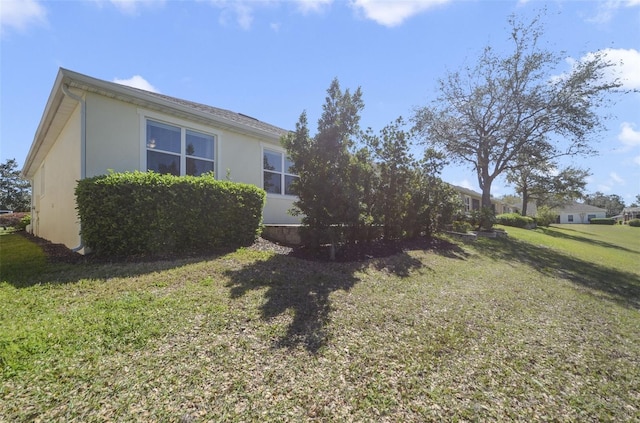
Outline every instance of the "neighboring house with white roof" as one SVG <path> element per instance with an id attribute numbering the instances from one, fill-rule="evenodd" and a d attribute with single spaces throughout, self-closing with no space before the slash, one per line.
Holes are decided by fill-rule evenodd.
<path id="1" fill-rule="evenodd" d="M 557 223 L 564 224 L 569 224 L 573 223 L 578 224 L 587 224 L 593 218 L 606 218 L 606 209 L 604 209 L 581 203 L 573 203 L 556 210 L 559 216 Z"/>
<path id="2" fill-rule="evenodd" d="M 64 69 L 60 68 L 21 174 L 32 183 L 32 232 L 39 237 L 74 248 L 81 244 L 75 198 L 76 181 L 114 171 L 153 171 L 180 175 L 213 172 L 219 180 L 229 175 L 232 181 L 254 184 L 267 190 L 267 198 L 262 218 L 266 224 L 284 224 L 299 223 L 299 218 L 287 214 L 296 198 L 288 189 L 295 176 L 288 171 L 290 165 L 279 139 L 289 131 L 241 114 L 94 78 Z"/>

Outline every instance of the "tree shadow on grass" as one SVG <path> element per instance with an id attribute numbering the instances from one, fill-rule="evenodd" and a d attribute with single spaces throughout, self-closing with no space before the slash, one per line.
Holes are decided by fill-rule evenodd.
<path id="1" fill-rule="evenodd" d="M 274 255 L 266 260 L 247 265 L 239 269 L 226 271 L 225 275 L 230 278 L 229 285 L 231 298 L 238 298 L 250 291 L 266 288 L 265 301 L 261 308 L 261 319 L 269 320 L 290 311 L 294 319 L 289 325 L 286 333 L 274 342 L 275 348 L 293 348 L 301 345 L 310 353 L 315 354 L 328 343 L 329 335 L 327 325 L 330 321 L 332 306 L 330 296 L 337 291 L 350 291 L 360 280 L 357 274 L 372 265 L 379 270 L 384 269 L 400 277 L 408 277 L 413 270 L 424 266 L 422 262 L 403 252 L 392 256 L 357 262 L 337 263 L 304 260 L 284 255 Z"/>
<path id="2" fill-rule="evenodd" d="M 516 261 L 526 264 L 536 271 L 547 276 L 560 277 L 571 281 L 576 284 L 604 293 L 607 298 L 626 307 L 640 309 L 640 278 L 638 274 L 622 271 L 595 263 L 578 259 L 552 249 L 512 239 L 508 238 L 495 240 L 485 239 L 478 243 L 475 248 L 478 253 L 495 260 Z"/>
<path id="3" fill-rule="evenodd" d="M 632 253 L 637 254 L 640 256 L 640 252 L 633 250 L 608 242 L 593 239 L 581 236 L 573 235 L 565 233 L 563 232 L 569 230 L 564 228 L 560 231 L 549 228 L 540 227 L 536 229 L 551 237 L 567 239 L 574 241 L 582 242 L 594 245 L 605 248 L 610 248 Z M 571 231 L 580 233 L 579 231 L 571 230 Z"/>

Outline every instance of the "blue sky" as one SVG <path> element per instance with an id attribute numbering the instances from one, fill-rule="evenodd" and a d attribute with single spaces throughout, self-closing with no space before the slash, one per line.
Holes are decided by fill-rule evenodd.
<path id="1" fill-rule="evenodd" d="M 558 74 L 570 70 L 570 64 L 597 50 L 605 50 L 609 59 L 624 63 L 615 69 L 627 89 L 640 89 L 640 0 L 576 1 L 455 1 L 445 0 L 375 1 L 371 0 L 251 1 L 202 0 L 198 1 L 126 0 L 0 0 L 0 161 L 15 157 L 22 166 L 60 66 L 104 80 L 114 81 L 250 115 L 283 128 L 293 129 L 301 111 L 306 110 L 313 133 L 328 85 L 337 76 L 343 88 L 362 88 L 365 104 L 361 124 L 377 131 L 400 116 L 410 117 L 414 108 L 428 104 L 436 96 L 437 79 L 474 62 L 486 44 L 507 53 L 507 17 L 512 13 L 528 20 L 546 6 L 544 42 L 554 51 L 564 51 L 567 60 L 558 67 Z M 612 97 L 616 104 L 601 112 L 612 117 L 605 122 L 607 130 L 598 136 L 599 156 L 570 162 L 592 170 L 586 191 L 621 195 L 629 205 L 640 192 L 640 92 Z M 478 190 L 477 179 L 472 170 L 457 166 L 448 166 L 442 176 L 446 181 Z M 497 196 L 514 192 L 502 181 L 495 182 L 491 193 Z"/>

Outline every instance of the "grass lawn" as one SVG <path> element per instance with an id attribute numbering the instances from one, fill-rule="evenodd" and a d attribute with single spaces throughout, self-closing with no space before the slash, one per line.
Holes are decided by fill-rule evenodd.
<path id="1" fill-rule="evenodd" d="M 508 228 L 508 239 L 483 239 L 446 250 L 411 250 L 394 256 L 357 263 L 318 263 L 270 253 L 242 249 L 216 258 L 137 263 L 63 265 L 47 263 L 40 250 L 18 234 L 0 234 L 0 421 L 151 421 L 184 422 L 219 421 L 588 421 L 640 421 L 640 229 L 626 226 L 560 225 L 531 231 Z"/>

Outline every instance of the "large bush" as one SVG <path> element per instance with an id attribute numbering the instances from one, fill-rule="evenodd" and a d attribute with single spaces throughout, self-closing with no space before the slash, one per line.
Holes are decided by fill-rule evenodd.
<path id="1" fill-rule="evenodd" d="M 536 218 L 536 222 L 538 226 L 548 227 L 551 224 L 555 222 L 558 216 L 557 212 L 553 211 L 552 209 L 547 206 L 541 206 L 537 209 Z"/>
<path id="2" fill-rule="evenodd" d="M 210 175 L 197 177 L 189 176 L 179 177 L 148 172 L 127 172 L 89 178 L 79 181 L 76 190 L 78 214 L 82 225 L 81 231 L 85 245 L 97 254 L 109 256 L 121 256 L 133 254 L 155 254 L 242 246 L 252 243 L 259 233 L 265 197 L 264 191 L 252 185 L 216 180 Z"/>
<path id="3" fill-rule="evenodd" d="M 631 219 L 633 220 L 629 220 L 628 225 L 634 227 L 640 227 L 640 219 Z"/>
<path id="4" fill-rule="evenodd" d="M 521 215 L 517 213 L 504 213 L 496 216 L 497 223 L 507 226 L 522 228 L 532 227 L 534 223 L 534 219 L 530 217 Z"/>

